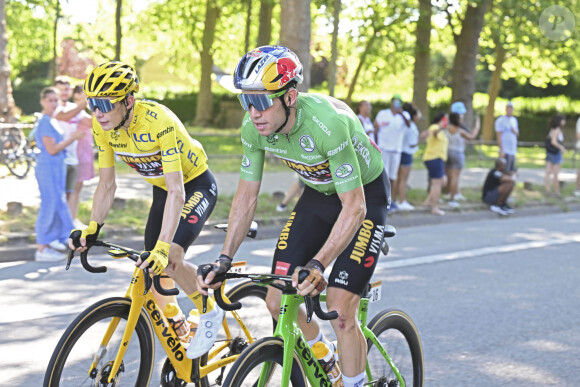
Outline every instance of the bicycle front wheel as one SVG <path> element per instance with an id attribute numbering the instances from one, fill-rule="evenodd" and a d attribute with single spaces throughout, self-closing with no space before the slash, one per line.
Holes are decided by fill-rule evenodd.
<path id="1" fill-rule="evenodd" d="M 255 342 L 243 352 L 233 365 L 226 378 L 224 385 L 232 387 L 260 386 L 281 386 L 284 341 L 280 338 L 274 337 L 266 337 Z M 297 354 L 295 352 L 291 372 L 290 385 L 296 387 L 306 387 L 306 382 L 305 376 L 300 364 Z M 269 371 L 265 373 L 265 379 L 262 384 L 258 383 L 263 366 Z"/>
<path id="2" fill-rule="evenodd" d="M 108 384 L 107 380 L 113 363 L 122 340 L 131 301 L 125 298 L 109 298 L 95 303 L 84 311 L 70 324 L 57 345 L 49 363 L 45 376 L 44 387 L 69 386 L 133 386 L 140 387 L 149 385 L 153 368 L 154 356 L 154 342 L 153 332 L 146 314 L 142 311 L 119 370 L 115 377 L 113 384 Z M 105 347 L 101 349 L 101 343 L 104 339 L 111 322 L 115 317 L 120 319 Z M 97 362 L 96 367 L 91 371 L 91 365 L 93 361 Z"/>
<path id="3" fill-rule="evenodd" d="M 388 309 L 380 312 L 367 325 L 377 338 L 382 347 L 388 354 L 399 371 L 407 387 L 422 387 L 424 378 L 423 352 L 417 328 L 409 316 L 405 313 L 399 310 Z M 372 376 L 372 380 L 367 380 L 367 384 L 373 382 L 376 386 L 387 386 L 396 385 L 397 377 L 384 357 L 371 340 L 367 340 L 368 354 L 367 360 Z"/>

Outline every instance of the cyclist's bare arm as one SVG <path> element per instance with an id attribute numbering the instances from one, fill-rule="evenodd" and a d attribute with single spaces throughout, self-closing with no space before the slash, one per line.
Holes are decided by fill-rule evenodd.
<path id="1" fill-rule="evenodd" d="M 183 207 L 185 203 L 185 192 L 182 171 L 173 171 L 165 174 L 165 182 L 167 189 L 167 197 L 164 209 L 163 218 L 161 229 L 158 239 L 167 243 L 171 243 L 175 235 Z M 139 267 L 144 268 L 148 266 L 149 262 L 146 261 Z M 139 264 L 140 260 L 136 263 Z"/>
<path id="2" fill-rule="evenodd" d="M 254 216 L 257 205 L 257 200 L 261 184 L 261 181 L 247 181 L 240 178 L 236 193 L 232 202 L 228 220 L 228 228 L 226 238 L 221 253 L 233 258 L 245 237 L 249 229 Z M 200 276 L 198 276 L 198 287 L 203 295 L 208 292 L 202 288 L 207 287 Z M 205 283 L 210 283 L 215 275 L 211 271 L 206 278 Z M 220 284 L 218 283 L 209 286 L 212 288 L 218 288 Z"/>
<path id="3" fill-rule="evenodd" d="M 342 204 L 342 209 L 334 225 L 328 238 L 318 253 L 312 258 L 317 260 L 322 263 L 324 267 L 328 267 L 336 258 L 348 245 L 351 241 L 364 220 L 366 213 L 366 205 L 363 187 L 361 186 L 350 191 L 338 194 Z M 300 296 L 310 294 L 315 288 L 307 279 L 298 286 Z M 297 277 L 293 281 L 297 283 Z"/>

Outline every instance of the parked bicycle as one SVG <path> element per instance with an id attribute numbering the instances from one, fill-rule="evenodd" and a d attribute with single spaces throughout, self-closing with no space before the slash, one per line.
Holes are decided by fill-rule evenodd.
<path id="1" fill-rule="evenodd" d="M 0 123 L 0 161 L 7 167 L 11 174 L 19 178 L 24 178 L 30 170 L 34 159 L 34 145 L 29 142 L 22 129 L 30 127 L 28 124 L 8 124 Z"/>
<path id="2" fill-rule="evenodd" d="M 248 347 L 234 363 L 225 381 L 225 386 L 290 386 L 306 386 L 308 381 L 311 386 L 333 386 L 314 355 L 297 323 L 298 310 L 301 304 L 305 302 L 309 322 L 314 311 L 319 318 L 326 320 L 337 318 L 337 312 L 323 312 L 319 304 L 327 299 L 325 293 L 314 298 L 298 296 L 292 284 L 292 277 L 272 274 L 248 274 L 228 272 L 217 276 L 215 282 L 236 278 L 246 278 L 261 286 L 271 286 L 283 291 L 277 325 L 273 336 L 260 339 Z M 405 312 L 395 309 L 386 309 L 379 312 L 367 323 L 368 302 L 380 300 L 380 284 L 369 285 L 368 294 L 360 300 L 358 316 L 363 334 L 367 341 L 368 350 L 365 386 L 398 387 L 410 386 L 415 387 L 423 387 L 424 373 L 423 356 L 420 338 L 415 324 Z M 215 301 L 225 310 L 235 310 L 241 307 L 240 303 L 225 304 L 218 294 Z M 394 235 L 394 228 L 388 227 L 385 232 L 387 237 Z M 304 269 L 299 277 L 302 282 L 308 274 Z M 388 252 L 388 245 L 385 240 L 382 250 Z"/>
<path id="3" fill-rule="evenodd" d="M 211 350 L 200 358 L 191 360 L 185 357 L 186 350 L 150 291 L 152 283 L 160 294 L 173 295 L 178 293 L 178 289 L 162 289 L 159 276 L 151 277 L 148 272 L 136 267 L 124 297 L 107 298 L 92 305 L 82 312 L 68 327 L 58 343 L 50 360 L 44 379 L 44 387 L 69 386 L 148 386 L 152 377 L 154 362 L 154 335 L 158 338 L 167 356 L 161 372 L 161 386 L 166 387 L 184 386 L 188 383 L 205 387 L 210 385 L 210 375 L 217 374 L 215 382 L 221 385 L 226 369 L 239 357 L 240 353 L 258 337 L 269 335 L 273 329 L 273 321 L 265 305 L 266 288 L 247 282 L 239 283 L 222 296 L 223 287 L 214 293 L 232 302 L 242 300 L 247 303 L 260 306 L 251 309 L 251 313 L 231 311 L 223 321 L 223 331 Z M 101 246 L 108 249 L 108 254 L 117 259 L 127 257 L 136 262 L 141 252 L 104 241 L 97 241 L 90 247 Z M 80 254 L 80 259 L 84 268 L 91 273 L 101 273 L 107 270 L 105 266 L 95 267 L 88 263 L 88 250 Z M 67 270 L 75 253 L 70 252 L 67 264 Z M 247 236 L 255 237 L 255 224 Z M 220 224 L 217 228 L 226 228 Z"/>

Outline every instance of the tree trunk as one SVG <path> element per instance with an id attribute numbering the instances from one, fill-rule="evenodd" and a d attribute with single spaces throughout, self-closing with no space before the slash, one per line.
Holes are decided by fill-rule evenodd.
<path id="1" fill-rule="evenodd" d="M 479 37 L 483 24 L 484 16 L 487 11 L 490 0 L 481 0 L 476 7 L 469 4 L 462 23 L 461 32 L 456 38 L 456 53 L 453 66 L 452 91 L 452 102 L 460 101 L 465 104 L 467 111 L 464 122 L 468 128 L 473 128 L 473 96 L 475 92 L 476 61 L 478 50 L 478 43 Z"/>
<path id="2" fill-rule="evenodd" d="M 430 121 L 429 112 L 429 107 L 427 99 L 427 94 L 429 86 L 430 50 L 430 40 L 432 9 L 430 0 L 419 0 L 419 19 L 417 23 L 416 32 L 415 60 L 414 69 L 413 102 L 423 115 L 423 119 L 419 123 L 419 129 L 423 130 L 426 129 Z"/>
<path id="3" fill-rule="evenodd" d="M 121 23 L 122 10 L 122 6 L 123 0 L 116 0 L 116 12 L 115 16 L 116 28 L 116 35 L 115 58 L 116 61 L 120 61 L 121 55 L 122 28 Z"/>
<path id="4" fill-rule="evenodd" d="M 6 14 L 5 12 L 6 0 L 0 0 L 0 121 L 4 120 L 11 123 L 14 119 L 14 104 L 10 76 L 11 70 L 8 55 L 8 49 L 7 47 L 8 43 L 6 29 Z"/>
<path id="5" fill-rule="evenodd" d="M 297 88 L 304 92 L 308 91 L 310 83 L 310 49 L 311 23 L 310 0 L 280 0 L 281 7 L 280 34 L 280 44 L 289 48 L 296 53 L 302 63 L 304 70 L 304 82 Z"/>
<path id="6" fill-rule="evenodd" d="M 211 78 L 213 63 L 212 48 L 215 37 L 215 26 L 219 16 L 219 7 L 214 0 L 206 0 L 206 6 L 205 23 L 202 41 L 202 49 L 200 54 L 201 64 L 201 73 L 200 86 L 197 101 L 195 124 L 199 126 L 208 126 L 212 123 L 213 115 L 213 105 L 212 82 Z"/>
<path id="7" fill-rule="evenodd" d="M 252 4 L 252 0 L 247 0 L 248 2 L 247 14 L 246 19 L 245 38 L 244 49 L 244 53 L 247 53 L 249 50 L 249 45 L 251 21 Z"/>
<path id="8" fill-rule="evenodd" d="M 339 20 L 341 8 L 341 0 L 334 0 L 333 19 L 333 27 L 331 47 L 331 59 L 329 64 L 328 77 L 328 81 L 329 95 L 333 97 L 335 93 L 336 77 L 337 68 L 338 46 L 338 38 Z"/>
<path id="9" fill-rule="evenodd" d="M 350 105 L 352 102 L 352 96 L 359 76 L 361 71 L 364 66 L 366 58 L 377 36 L 376 31 L 373 31 L 373 33 L 370 37 L 365 48 L 360 57 L 359 62 L 352 80 L 351 80 L 348 92 L 346 99 L 346 103 Z"/>
<path id="10" fill-rule="evenodd" d="M 53 82 L 56 77 L 57 73 L 57 38 L 58 22 L 61 16 L 60 11 L 61 11 L 60 4 L 60 0 L 56 0 L 55 6 L 56 10 L 53 28 L 53 56 L 50 65 L 50 77 Z"/>
<path id="11" fill-rule="evenodd" d="M 494 124 L 495 101 L 501 89 L 501 75 L 506 56 L 506 52 L 500 42 L 496 40 L 495 43 L 495 68 L 492 74 L 488 91 L 489 99 L 482 127 L 482 139 L 487 140 L 494 140 L 495 137 Z"/>
<path id="12" fill-rule="evenodd" d="M 261 0 L 259 18 L 259 28 L 257 40 L 257 47 L 258 47 L 270 44 L 272 32 L 272 16 L 273 12 L 274 4 L 273 0 Z"/>

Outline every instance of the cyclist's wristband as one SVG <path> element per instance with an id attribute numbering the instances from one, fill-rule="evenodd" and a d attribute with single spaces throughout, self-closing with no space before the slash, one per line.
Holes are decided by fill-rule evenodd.
<path id="1" fill-rule="evenodd" d="M 305 266 L 307 268 L 315 268 L 321 272 L 322 273 L 324 273 L 325 269 L 324 265 L 319 261 L 315 259 L 311 259 Z"/>

